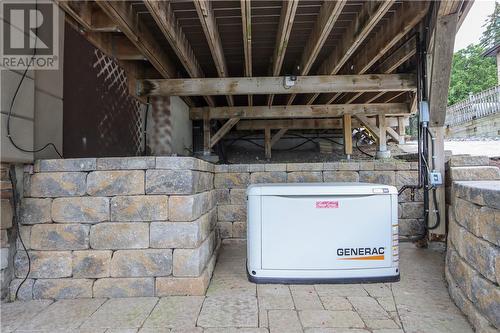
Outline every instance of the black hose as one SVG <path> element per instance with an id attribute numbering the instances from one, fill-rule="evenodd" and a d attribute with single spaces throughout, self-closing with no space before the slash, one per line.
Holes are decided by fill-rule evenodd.
<path id="1" fill-rule="evenodd" d="M 29 253 L 26 248 L 25 244 L 22 238 L 20 224 L 17 209 L 18 205 L 17 204 L 19 199 L 18 196 L 16 184 L 17 183 L 16 178 L 15 172 L 15 168 L 12 164 L 9 171 L 9 176 L 12 188 L 13 194 L 13 218 L 18 229 L 18 236 L 23 249 L 26 254 L 28 262 L 28 270 L 25 277 L 23 279 L 16 289 L 15 294 L 15 299 L 17 299 L 19 291 L 22 286 L 27 280 L 31 271 L 31 259 Z"/>

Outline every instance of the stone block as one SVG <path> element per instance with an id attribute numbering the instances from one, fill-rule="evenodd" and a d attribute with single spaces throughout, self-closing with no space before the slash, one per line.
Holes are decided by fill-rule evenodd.
<path id="1" fill-rule="evenodd" d="M 19 250 L 24 250 L 23 246 L 21 242 L 21 238 L 24 245 L 24 246 L 27 250 L 31 249 L 31 230 L 32 226 L 19 225 L 19 229 L 18 236 L 16 240 L 16 249 Z"/>
<path id="2" fill-rule="evenodd" d="M 275 163 L 273 164 L 265 164 L 264 167 L 264 171 L 268 172 L 275 171 L 286 171 L 287 165 L 283 163 Z"/>
<path id="3" fill-rule="evenodd" d="M 9 265 L 9 259 L 10 249 L 8 248 L 1 248 L 0 251 L 0 269 L 2 270 L 6 269 Z"/>
<path id="4" fill-rule="evenodd" d="M 249 167 L 249 172 L 262 172 L 266 171 L 265 168 L 265 164 L 250 164 Z"/>
<path id="5" fill-rule="evenodd" d="M 228 172 L 228 165 L 222 164 L 218 164 L 214 165 L 214 172 L 217 173 L 223 173 Z"/>
<path id="6" fill-rule="evenodd" d="M 485 277 L 491 281 L 496 283 L 498 273 L 496 271 L 497 260 L 500 258 L 500 249 L 492 244 L 477 237 L 467 231 L 462 235 L 464 236 L 463 241 L 465 245 L 465 251 L 459 252 L 459 253 L 468 263 Z"/>
<path id="7" fill-rule="evenodd" d="M 30 251 L 29 254 L 31 262 L 31 268 L 29 276 L 31 278 L 55 278 L 70 277 L 72 273 L 72 257 L 70 251 Z M 19 278 L 25 278 L 28 271 L 28 260 L 25 252 L 18 251 L 14 258 L 15 276 Z"/>
<path id="8" fill-rule="evenodd" d="M 81 224 L 39 224 L 33 226 L 31 230 L 31 249 L 36 250 L 80 250 L 89 248 L 89 232 L 90 226 Z"/>
<path id="9" fill-rule="evenodd" d="M 298 171 L 322 171 L 323 169 L 323 163 L 288 163 L 287 166 L 287 170 L 285 170 L 289 172 Z"/>
<path id="10" fill-rule="evenodd" d="M 489 181 L 468 181 L 454 182 L 453 187 L 454 195 L 465 199 L 479 205 L 486 206 L 497 209 L 500 209 L 500 181 L 491 180 Z"/>
<path id="11" fill-rule="evenodd" d="M 199 172 L 188 170 L 146 170 L 146 193 L 151 194 L 191 194 L 196 193 L 195 187 L 199 177 Z"/>
<path id="12" fill-rule="evenodd" d="M 48 198 L 43 199 L 33 198 L 23 198 L 21 205 L 20 216 L 20 220 L 22 224 L 27 224 L 48 223 L 52 221 L 51 216 L 51 211 L 52 199 Z"/>
<path id="13" fill-rule="evenodd" d="M 216 204 L 230 204 L 230 190 L 228 189 L 216 189 L 215 192 L 215 196 Z"/>
<path id="14" fill-rule="evenodd" d="M 250 179 L 250 183 L 252 184 L 261 183 L 286 183 L 287 179 L 287 173 L 283 171 L 274 171 L 272 172 L 257 172 L 251 173 Z"/>
<path id="15" fill-rule="evenodd" d="M 475 274 L 473 268 L 464 261 L 457 253 L 454 247 L 448 249 L 446 257 L 446 266 L 453 278 L 455 282 L 459 287 L 464 295 L 466 295 L 469 300 L 473 299 L 472 292 L 471 284 L 473 277 Z"/>
<path id="16" fill-rule="evenodd" d="M 234 189 L 230 190 L 230 203 L 234 205 L 246 205 L 247 199 L 246 193 L 246 189 Z"/>
<path id="17" fill-rule="evenodd" d="M 500 180 L 500 169 L 495 166 L 472 166 L 470 167 L 450 167 L 449 171 L 446 175 L 453 181 L 468 181 L 491 180 Z"/>
<path id="18" fill-rule="evenodd" d="M 393 161 L 376 161 L 374 166 L 374 170 L 396 170 L 396 163 Z"/>
<path id="19" fill-rule="evenodd" d="M 399 235 L 402 236 L 416 236 L 424 234 L 425 230 L 424 225 L 424 223 L 422 219 L 399 219 Z"/>
<path id="20" fill-rule="evenodd" d="M 110 216 L 109 207 L 109 198 L 103 197 L 74 197 L 70 198 L 57 198 L 53 200 L 51 213 L 52 218 L 55 222 L 68 223 L 93 223 L 105 221 L 109 221 Z"/>
<path id="21" fill-rule="evenodd" d="M 216 173 L 214 177 L 214 188 L 245 188 L 248 186 L 250 179 L 250 173 L 231 173 Z"/>
<path id="22" fill-rule="evenodd" d="M 0 248 L 5 248 L 10 246 L 9 242 L 7 230 L 0 230 Z"/>
<path id="23" fill-rule="evenodd" d="M 357 171 L 324 171 L 323 174 L 323 178 L 324 182 L 358 182 L 359 180 L 359 175 Z"/>
<path id="24" fill-rule="evenodd" d="M 217 229 L 221 238 L 224 239 L 228 238 L 232 238 L 232 229 L 233 223 L 231 222 L 218 222 L 217 225 Z"/>
<path id="25" fill-rule="evenodd" d="M 231 222 L 236 221 L 246 220 L 246 205 L 220 205 L 217 207 L 218 221 L 227 221 Z"/>
<path id="26" fill-rule="evenodd" d="M 473 297 L 472 301 L 477 307 L 492 324 L 496 327 L 500 327 L 500 288 L 496 285 L 485 279 L 478 274 L 477 274 L 472 278 L 471 285 Z"/>
<path id="27" fill-rule="evenodd" d="M 393 171 L 361 171 L 359 172 L 360 182 L 374 183 L 388 185 L 395 185 L 396 181 L 395 180 L 395 172 Z"/>
<path id="28" fill-rule="evenodd" d="M 92 298 L 92 293 L 93 279 L 76 279 L 72 278 L 70 279 L 40 279 L 36 280 L 33 286 L 33 299 L 63 299 L 86 298 Z"/>
<path id="29" fill-rule="evenodd" d="M 396 169 L 397 170 L 401 171 L 405 170 L 411 170 L 411 162 L 396 161 L 395 165 Z"/>
<path id="30" fill-rule="evenodd" d="M 304 172 L 300 172 L 296 171 L 298 172 L 292 172 L 288 173 L 287 178 L 288 182 L 291 183 L 304 183 L 319 182 L 323 182 L 323 179 L 322 172 L 318 171 Z"/>
<path id="31" fill-rule="evenodd" d="M 174 249 L 173 256 L 173 275 L 177 277 L 197 277 L 201 275 L 207 264 L 211 256 L 215 241 L 215 234 L 213 232 L 197 249 Z"/>
<path id="32" fill-rule="evenodd" d="M 417 185 L 418 183 L 418 171 L 397 171 L 396 174 L 396 186 L 411 185 Z"/>
<path id="33" fill-rule="evenodd" d="M 92 171 L 96 169 L 96 158 L 78 158 L 76 159 L 59 159 L 39 160 L 35 161 L 34 168 L 34 172 L 69 172 L 88 171 Z"/>
<path id="34" fill-rule="evenodd" d="M 149 224 L 143 223 L 100 223 L 102 224 L 93 225 L 90 230 L 90 246 L 94 249 L 130 249 L 147 248 L 149 245 Z"/>
<path id="35" fill-rule="evenodd" d="M 359 170 L 370 171 L 374 170 L 375 163 L 372 161 L 360 161 L 359 164 Z"/>
<path id="36" fill-rule="evenodd" d="M 155 248 L 197 248 L 205 238 L 209 235 L 210 231 L 214 228 L 217 221 L 216 211 L 214 209 L 192 222 L 152 222 L 150 228 L 150 247 Z"/>
<path id="37" fill-rule="evenodd" d="M 73 251 L 72 256 L 72 262 L 73 278 L 95 278 L 110 277 L 110 267 L 112 251 L 104 250 L 89 250 L 87 251 Z"/>
<path id="38" fill-rule="evenodd" d="M 479 231 L 479 235 L 486 240 L 500 247 L 500 210 L 487 207 L 482 207 L 476 217 Z"/>
<path id="39" fill-rule="evenodd" d="M 164 156 L 157 156 L 156 159 L 156 169 L 183 170 L 193 170 L 208 171 L 205 164 L 209 164 L 208 163 L 196 158 L 190 157 L 165 156 Z"/>
<path id="40" fill-rule="evenodd" d="M 246 237 L 247 225 L 245 221 L 238 221 L 233 223 L 233 229 L 232 227 L 233 233 L 233 237 L 236 238 L 242 238 L 246 239 Z"/>
<path id="41" fill-rule="evenodd" d="M 183 222 L 192 221 L 196 219 L 209 210 L 215 205 L 215 194 L 214 190 L 209 192 L 204 192 L 192 195 L 180 196 L 171 196 L 169 199 L 169 217 L 170 221 L 181 221 Z"/>
<path id="42" fill-rule="evenodd" d="M 227 172 L 234 173 L 241 173 L 250 172 L 250 165 L 248 164 L 231 164 L 227 165 Z"/>
<path id="43" fill-rule="evenodd" d="M 160 221 L 168 219 L 168 196 L 162 195 L 145 195 L 141 196 L 119 196 L 111 198 L 111 221 L 117 221 L 121 222 L 132 221 L 143 221 L 147 222 L 152 221 Z"/>
<path id="44" fill-rule="evenodd" d="M 127 195 L 136 195 L 145 193 L 144 175 L 144 171 L 140 170 L 118 170 L 116 171 L 95 171 L 88 174 L 87 181 L 87 193 L 92 196 L 104 196 Z"/>
<path id="45" fill-rule="evenodd" d="M 155 157 L 144 157 L 122 157 L 100 158 L 97 159 L 97 170 L 139 170 L 150 169 L 155 168 Z"/>
<path id="46" fill-rule="evenodd" d="M 196 277 L 160 277 L 156 278 L 156 296 L 204 296 L 209 284 L 215 265 L 215 256 L 214 254 L 200 276 Z"/>
<path id="47" fill-rule="evenodd" d="M 339 170 L 339 163 L 341 162 L 327 162 L 323 163 L 323 170 L 326 171 L 334 171 Z"/>
<path id="48" fill-rule="evenodd" d="M 25 282 L 24 279 L 13 279 L 10 284 L 9 288 L 10 294 L 10 300 L 13 301 L 17 300 L 20 301 L 27 301 L 33 299 L 33 291 L 34 279 L 27 279 Z M 19 284 L 23 283 L 21 287 L 19 289 Z M 17 299 L 16 296 L 16 290 L 17 292 Z"/>
<path id="49" fill-rule="evenodd" d="M 114 252 L 111 262 L 111 277 L 146 277 L 167 276 L 172 274 L 172 249 L 147 249 L 145 250 L 119 250 Z"/>
<path id="50" fill-rule="evenodd" d="M 6 199 L 2 199 L 0 200 L 1 204 L 1 210 L 0 229 L 6 230 L 12 227 L 13 219 L 13 209 L 10 200 Z"/>
<path id="51" fill-rule="evenodd" d="M 338 162 L 337 169 L 337 170 L 342 171 L 355 171 L 359 170 L 359 164 L 358 162 L 350 161 L 340 161 L 342 162 Z"/>
<path id="52" fill-rule="evenodd" d="M 106 278 L 95 280 L 93 287 L 93 297 L 99 298 L 100 297 L 110 298 L 131 297 L 145 297 L 154 296 L 154 278 L 148 278 Z"/>
<path id="53" fill-rule="evenodd" d="M 488 166 L 490 163 L 490 158 L 487 156 L 480 156 L 460 155 L 452 155 L 447 163 L 447 166 L 451 167 L 470 166 Z"/>
<path id="54" fill-rule="evenodd" d="M 481 206 L 476 205 L 466 200 L 459 198 L 454 198 L 453 210 L 456 222 L 464 227 L 474 234 L 479 235 L 479 226 L 477 222 L 478 218 L 480 214 Z"/>
<path id="55" fill-rule="evenodd" d="M 410 219 L 419 218 L 423 218 L 424 214 L 424 206 L 422 202 L 404 202 L 406 203 L 401 203 L 400 202 L 399 207 L 401 214 L 401 218 Z"/>
<path id="56" fill-rule="evenodd" d="M 53 172 L 49 173 L 36 173 L 30 176 L 28 192 L 30 197 L 57 197 L 80 196 L 85 194 L 87 173 L 82 172 Z"/>

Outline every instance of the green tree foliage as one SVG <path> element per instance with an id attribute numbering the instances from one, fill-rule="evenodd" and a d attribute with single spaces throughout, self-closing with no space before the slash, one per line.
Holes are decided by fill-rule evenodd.
<path id="1" fill-rule="evenodd" d="M 489 48 L 500 43 L 500 4 L 497 0 L 494 11 L 489 17 L 485 24 L 485 30 L 482 35 L 478 44 L 470 44 L 467 48 L 460 50 L 454 54 L 452 68 L 451 79 L 448 100 L 448 105 L 452 105 L 465 99 L 471 94 L 477 93 L 496 85 L 497 83 L 497 76 L 496 61 L 494 57 L 486 57 L 482 56 L 483 52 Z"/>
<path id="2" fill-rule="evenodd" d="M 495 6 L 494 12 L 488 16 L 488 19 L 484 26 L 485 26 L 485 31 L 484 31 L 480 40 L 480 43 L 483 48 L 487 49 L 499 44 L 500 42 L 500 2 L 496 1 Z"/>
<path id="3" fill-rule="evenodd" d="M 454 54 L 452 67 L 451 80 L 448 99 L 449 106 L 467 98 L 471 94 L 477 93 L 496 85 L 497 83 L 497 74 L 495 58 L 481 56 L 485 49 L 480 45 L 471 44 L 467 48 L 460 50 Z"/>

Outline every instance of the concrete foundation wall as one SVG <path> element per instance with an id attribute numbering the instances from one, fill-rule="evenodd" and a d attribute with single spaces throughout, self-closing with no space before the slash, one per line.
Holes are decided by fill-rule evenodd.
<path id="1" fill-rule="evenodd" d="M 246 196 L 245 192 L 248 185 L 258 183 L 328 182 L 359 182 L 378 183 L 396 186 L 398 189 L 405 185 L 416 185 L 418 181 L 418 166 L 416 162 L 393 161 L 372 161 L 358 162 L 311 163 L 263 164 L 215 165 L 215 171 L 214 186 L 216 191 L 218 206 L 218 227 L 222 238 L 246 238 Z M 411 190 L 406 190 L 399 198 L 399 231 L 401 236 L 415 236 L 423 233 L 423 195 L 421 190 L 415 191 L 412 196 Z"/>
<path id="2" fill-rule="evenodd" d="M 20 234 L 28 250 L 31 262 L 30 275 L 19 291 L 19 298 L 24 299 L 187 295 L 203 295 L 210 279 L 214 267 L 219 238 L 216 228 L 216 204 L 213 186 L 213 165 L 193 158 L 167 157 L 140 157 L 136 158 L 98 158 L 36 161 L 33 174 L 24 174 L 25 184 L 20 216 L 21 227 Z M 14 261 L 15 278 L 10 286 L 12 296 L 28 272 L 28 257 L 19 245 Z"/>

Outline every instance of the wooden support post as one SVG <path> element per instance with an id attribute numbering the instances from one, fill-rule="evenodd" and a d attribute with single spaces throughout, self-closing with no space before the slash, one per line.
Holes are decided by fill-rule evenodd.
<path id="1" fill-rule="evenodd" d="M 352 154 L 353 150 L 352 139 L 352 119 L 351 115 L 346 114 L 344 115 L 343 116 L 343 121 L 344 143 L 344 150 L 347 157 L 348 160 Z"/>
<path id="2" fill-rule="evenodd" d="M 203 154 L 206 155 L 210 155 L 211 150 L 210 147 L 210 113 L 208 109 L 207 109 L 203 111 L 203 133 L 204 143 L 203 147 L 204 149 Z"/>
<path id="3" fill-rule="evenodd" d="M 387 129 L 386 118 L 385 114 L 379 114 L 377 118 L 378 126 L 378 147 L 376 155 L 377 158 L 381 159 L 390 157 L 390 152 L 387 148 Z"/>
<path id="4" fill-rule="evenodd" d="M 271 137 L 271 130 L 268 126 L 264 131 L 265 135 L 265 156 L 267 160 L 270 160 L 271 158 L 271 146 L 272 148 L 271 142 L 272 138 Z"/>
<path id="5" fill-rule="evenodd" d="M 404 144 L 405 142 L 406 129 L 405 122 L 405 118 L 403 117 L 398 117 L 398 132 L 400 139 L 400 144 Z"/>
<path id="6" fill-rule="evenodd" d="M 438 228 L 431 230 L 429 236 L 433 239 L 442 239 L 446 233 L 446 225 L 445 196 L 445 186 L 443 185 L 436 188 L 437 207 L 435 207 L 431 195 L 430 200 L 429 226 L 435 225 L 436 221 L 436 217 L 435 210 L 437 209 L 440 214 L 440 224 Z M 430 154 L 428 157 L 430 168 L 440 172 L 444 180 L 445 170 L 444 139 L 445 127 L 429 127 L 430 132 L 433 134 L 435 151 L 432 151 L 432 145 L 430 144 L 429 150 Z M 434 168 L 432 165 L 433 155 L 434 157 Z"/>

